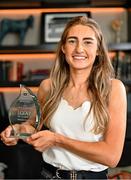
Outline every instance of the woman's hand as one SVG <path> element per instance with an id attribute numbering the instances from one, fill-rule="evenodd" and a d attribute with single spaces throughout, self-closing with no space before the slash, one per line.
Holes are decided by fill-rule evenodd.
<path id="1" fill-rule="evenodd" d="M 31 134 L 34 133 L 35 129 L 33 126 L 27 123 L 23 123 L 21 124 L 16 124 L 12 126 L 11 125 L 6 128 L 2 133 L 1 131 L 1 139 L 3 143 L 9 146 L 14 145 L 16 145 L 20 137 L 19 138 L 19 133 L 27 133 Z M 13 138 L 12 131 L 16 132 L 16 136 L 15 137 L 15 133 Z M 26 142 L 26 139 L 23 139 L 24 142 Z M 18 137 L 17 135 L 18 132 Z"/>
<path id="2" fill-rule="evenodd" d="M 8 126 L 5 130 L 1 132 L 0 137 L 1 135 L 1 139 L 4 144 L 8 146 L 15 145 L 17 144 L 18 140 L 18 138 L 14 137 L 11 136 L 12 131 L 12 127 L 10 126 Z"/>
<path id="3" fill-rule="evenodd" d="M 31 145 L 37 150 L 41 152 L 42 152 L 47 149 L 55 145 L 55 133 L 48 130 L 42 130 L 44 131 L 40 131 L 32 135 L 28 138 L 26 140 L 27 143 Z"/>

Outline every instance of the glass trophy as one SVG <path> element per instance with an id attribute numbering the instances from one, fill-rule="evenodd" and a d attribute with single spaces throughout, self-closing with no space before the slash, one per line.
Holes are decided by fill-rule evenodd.
<path id="1" fill-rule="evenodd" d="M 40 121 L 40 106 L 36 96 L 29 88 L 21 84 L 20 85 L 20 92 L 18 96 L 11 105 L 8 113 L 10 125 L 12 126 L 11 137 L 14 137 L 22 139 L 27 137 L 36 132 L 38 129 Z"/>

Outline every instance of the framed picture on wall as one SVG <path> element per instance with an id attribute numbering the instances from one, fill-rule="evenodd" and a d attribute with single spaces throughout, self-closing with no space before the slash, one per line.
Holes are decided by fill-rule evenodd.
<path id="1" fill-rule="evenodd" d="M 42 13 L 41 22 L 41 42 L 42 44 L 49 43 L 55 43 L 59 42 L 60 38 L 65 26 L 70 19 L 76 16 L 84 16 L 91 17 L 91 12 L 64 12 L 64 13 L 59 12 L 57 13 Z"/>

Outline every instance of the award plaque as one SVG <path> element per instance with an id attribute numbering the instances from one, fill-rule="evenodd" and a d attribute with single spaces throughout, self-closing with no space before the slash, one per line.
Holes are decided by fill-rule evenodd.
<path id="1" fill-rule="evenodd" d="M 20 92 L 18 96 L 11 105 L 9 109 L 9 113 L 8 113 L 10 125 L 12 126 L 11 137 L 14 137 L 22 139 L 27 137 L 36 132 L 38 128 L 40 121 L 40 106 L 36 96 L 29 88 L 24 85 L 20 84 Z"/>

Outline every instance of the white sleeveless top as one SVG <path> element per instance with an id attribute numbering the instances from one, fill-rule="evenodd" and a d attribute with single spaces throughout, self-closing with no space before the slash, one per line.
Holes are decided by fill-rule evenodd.
<path id="1" fill-rule="evenodd" d="M 85 122 L 85 117 L 86 117 L 89 111 L 90 107 L 90 102 L 88 101 L 83 102 L 83 104 L 79 107 L 75 109 L 71 106 L 70 106 L 66 100 L 62 98 L 58 107 L 52 118 L 50 126 L 52 131 L 56 132 L 73 139 L 84 141 L 92 142 L 96 142 L 102 139 L 102 134 L 96 135 L 89 131 L 92 129 L 93 125 L 93 117 L 92 113 L 89 115 L 87 120 Z M 43 157 L 44 161 L 52 165 L 65 170 L 84 170 L 97 171 L 95 172 L 101 171 L 107 169 L 107 166 L 87 160 L 63 148 L 57 147 L 52 147 L 43 152 Z"/>

